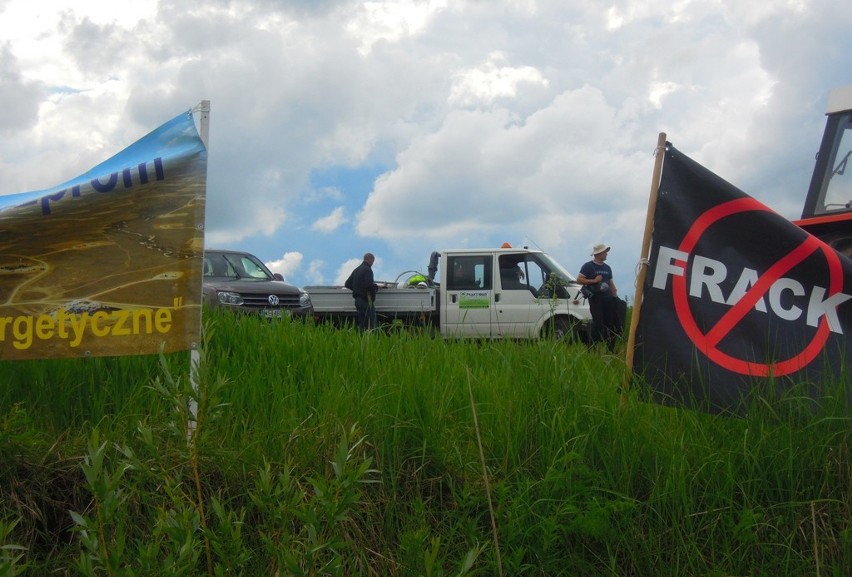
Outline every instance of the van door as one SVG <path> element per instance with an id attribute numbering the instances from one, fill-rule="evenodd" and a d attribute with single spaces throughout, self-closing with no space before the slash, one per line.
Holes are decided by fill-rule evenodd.
<path id="1" fill-rule="evenodd" d="M 445 292 L 442 299 L 441 324 L 441 331 L 444 336 L 457 337 L 490 337 L 493 305 L 493 288 L 491 255 L 448 255 L 444 264 L 446 273 L 444 282 Z"/>
<path id="2" fill-rule="evenodd" d="M 538 335 L 533 333 L 542 315 L 540 299 L 536 298 L 536 288 L 542 275 L 541 266 L 527 254 L 501 254 L 498 258 L 498 272 L 496 276 L 495 301 L 494 325 L 492 329 L 492 337 L 528 338 Z"/>

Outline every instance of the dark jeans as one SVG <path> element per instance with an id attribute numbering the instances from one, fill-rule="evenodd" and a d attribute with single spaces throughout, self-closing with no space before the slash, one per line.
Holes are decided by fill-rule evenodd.
<path id="1" fill-rule="evenodd" d="M 356 297 L 355 298 L 356 317 L 359 330 L 364 331 L 374 329 L 377 327 L 377 317 L 374 303 L 366 297 Z"/>
<path id="2" fill-rule="evenodd" d="M 621 333 L 623 327 L 619 327 L 618 302 L 617 298 L 607 295 L 597 295 L 590 298 L 589 303 L 592 320 L 591 344 L 599 342 L 606 342 L 609 351 L 614 351 L 616 340 Z"/>

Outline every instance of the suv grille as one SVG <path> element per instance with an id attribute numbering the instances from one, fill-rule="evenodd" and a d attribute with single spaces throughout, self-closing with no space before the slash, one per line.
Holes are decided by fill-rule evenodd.
<path id="1" fill-rule="evenodd" d="M 245 307 L 263 309 L 287 309 L 298 308 L 300 305 L 300 295 L 296 294 L 285 294 L 271 295 L 278 299 L 277 305 L 270 302 L 270 295 L 266 294 L 262 294 L 240 293 L 243 299 Z"/>

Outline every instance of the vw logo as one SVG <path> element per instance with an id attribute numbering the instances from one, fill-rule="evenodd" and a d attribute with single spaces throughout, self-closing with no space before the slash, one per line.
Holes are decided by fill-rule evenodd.
<path id="1" fill-rule="evenodd" d="M 278 306 L 279 304 L 279 298 L 275 295 L 269 295 L 268 300 L 269 304 L 273 306 Z"/>

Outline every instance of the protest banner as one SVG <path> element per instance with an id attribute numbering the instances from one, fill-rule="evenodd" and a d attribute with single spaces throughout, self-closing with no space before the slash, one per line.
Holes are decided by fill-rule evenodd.
<path id="1" fill-rule="evenodd" d="M 6 360 L 149 354 L 187 350 L 199 339 L 201 319 L 201 268 L 204 240 L 207 151 L 193 119 L 194 110 L 180 114 L 108 160 L 64 184 L 44 190 L 0 196 L 0 359 Z"/>
<path id="2" fill-rule="evenodd" d="M 809 396 L 818 397 L 826 385 L 850 378 L 846 364 L 852 356 L 852 261 L 666 143 L 646 267 L 641 293 L 641 310 L 631 340 L 635 345 L 629 356 L 634 375 L 641 375 L 661 402 L 717 410 L 738 411 L 755 390 L 778 396 L 795 386 Z"/>

